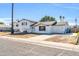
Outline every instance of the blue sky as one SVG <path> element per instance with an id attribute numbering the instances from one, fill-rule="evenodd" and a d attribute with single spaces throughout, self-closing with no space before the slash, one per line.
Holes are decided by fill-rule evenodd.
<path id="1" fill-rule="evenodd" d="M 70 4 L 72 3 L 62 3 L 64 4 L 60 3 L 24 3 L 26 4 L 22 3 L 17 3 L 16 5 L 15 3 L 14 10 L 14 18 L 20 19 L 24 18 L 36 21 L 38 21 L 42 18 L 40 17 L 47 16 L 52 16 L 56 18 L 56 20 L 60 20 L 59 19 L 60 14 L 61 16 L 65 16 L 65 20 L 69 22 L 70 23 L 74 23 L 74 19 L 77 18 L 79 19 L 79 4 L 74 3 Z M 5 4 L 0 4 L 0 21 L 3 21 L 7 23 L 11 21 L 10 20 L 9 18 L 11 18 L 11 4 L 7 3 Z M 79 24 L 79 21 L 78 22 Z"/>

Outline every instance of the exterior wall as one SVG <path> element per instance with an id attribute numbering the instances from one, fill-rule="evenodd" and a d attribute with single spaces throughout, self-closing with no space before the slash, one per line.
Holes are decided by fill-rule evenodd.
<path id="1" fill-rule="evenodd" d="M 28 21 L 24 20 L 20 22 L 14 24 L 14 30 L 19 30 L 21 32 L 27 31 L 28 33 L 32 32 L 31 26 L 30 26 L 32 23 Z M 27 22 L 27 26 L 26 24 L 24 25 L 22 25 L 23 22 Z M 16 24 L 20 25 L 17 27 Z"/>
<path id="2" fill-rule="evenodd" d="M 52 26 L 52 33 L 66 33 L 66 28 L 67 30 L 68 26 Z"/>
<path id="3" fill-rule="evenodd" d="M 39 31 L 39 26 L 35 26 L 37 27 L 34 27 L 33 32 L 36 33 L 49 33 L 47 34 L 53 33 L 51 31 L 52 27 L 50 26 L 46 26 L 45 25 L 46 29 L 45 31 Z"/>
<path id="4" fill-rule="evenodd" d="M 46 26 L 46 31 L 39 31 L 39 26 L 37 26 L 35 27 L 33 32 L 36 33 L 49 33 L 47 34 L 56 33 L 65 33 L 67 28 L 69 27 L 67 26 Z"/>
<path id="5" fill-rule="evenodd" d="M 65 33 L 67 28 L 69 28 L 69 26 L 68 25 L 64 26 L 54 26 L 56 25 L 52 26 L 46 26 L 45 25 L 46 29 L 45 31 L 39 31 L 39 26 L 34 26 L 36 27 L 29 26 L 34 23 L 31 22 L 26 20 L 21 20 L 23 21 L 17 22 L 14 24 L 14 30 L 19 30 L 21 32 L 27 31 L 28 33 L 32 33 L 30 32 L 35 33 L 45 33 L 49 34 L 54 33 Z M 26 24 L 24 25 L 22 25 L 23 22 L 27 22 L 27 26 Z M 17 27 L 16 24 L 20 25 Z M 40 26 L 42 26 L 41 24 Z"/>

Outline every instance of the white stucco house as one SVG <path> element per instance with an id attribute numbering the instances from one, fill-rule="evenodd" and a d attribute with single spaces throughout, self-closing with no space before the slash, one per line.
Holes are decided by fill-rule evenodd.
<path id="1" fill-rule="evenodd" d="M 68 23 L 69 22 L 64 21 L 60 21 L 58 22 L 54 21 L 40 22 L 31 21 L 26 19 L 22 19 L 22 20 L 14 22 L 14 30 L 16 31 L 30 33 L 44 33 L 48 34 L 57 33 L 68 33 L 69 31 L 69 27 L 70 27 Z"/>
<path id="2" fill-rule="evenodd" d="M 14 23 L 14 31 L 17 32 L 26 32 L 31 33 L 32 32 L 32 28 L 31 25 L 36 23 L 36 22 L 25 19 L 21 19 L 23 20 L 19 20 L 15 22 Z"/>

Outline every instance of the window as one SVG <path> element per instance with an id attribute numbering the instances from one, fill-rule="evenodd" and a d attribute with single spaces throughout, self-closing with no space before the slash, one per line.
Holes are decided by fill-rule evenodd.
<path id="1" fill-rule="evenodd" d="M 23 21 L 22 24 L 23 25 L 24 25 Z"/>
<path id="2" fill-rule="evenodd" d="M 39 31 L 45 31 L 45 29 L 46 31 L 45 26 L 39 26 Z"/>
<path id="3" fill-rule="evenodd" d="M 13 30 L 16 32 L 17 32 L 21 31 L 18 29 Z"/>
<path id="4" fill-rule="evenodd" d="M 27 21 L 26 24 L 27 26 Z"/>
<path id="5" fill-rule="evenodd" d="M 16 24 L 16 27 L 18 27 L 18 24 Z"/>
<path id="6" fill-rule="evenodd" d="M 22 22 L 22 25 L 27 25 L 27 22 Z"/>
<path id="7" fill-rule="evenodd" d="M 18 22 L 20 22 L 19 19 Z"/>

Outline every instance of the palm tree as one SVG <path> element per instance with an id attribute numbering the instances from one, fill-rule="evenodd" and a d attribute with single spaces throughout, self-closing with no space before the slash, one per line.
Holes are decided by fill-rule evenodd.
<path id="1" fill-rule="evenodd" d="M 75 18 L 75 32 L 77 32 L 77 29 L 76 31 L 77 27 L 77 18 Z"/>
<path id="2" fill-rule="evenodd" d="M 64 15 L 63 18 L 64 19 L 65 19 Z"/>
<path id="3" fill-rule="evenodd" d="M 59 17 L 61 21 L 62 17 L 62 16 Z"/>
<path id="4" fill-rule="evenodd" d="M 14 7 L 14 3 L 12 3 L 12 8 L 11 12 L 12 24 L 11 23 L 12 27 L 11 30 L 11 34 L 14 34 L 13 23 L 13 19 Z"/>

